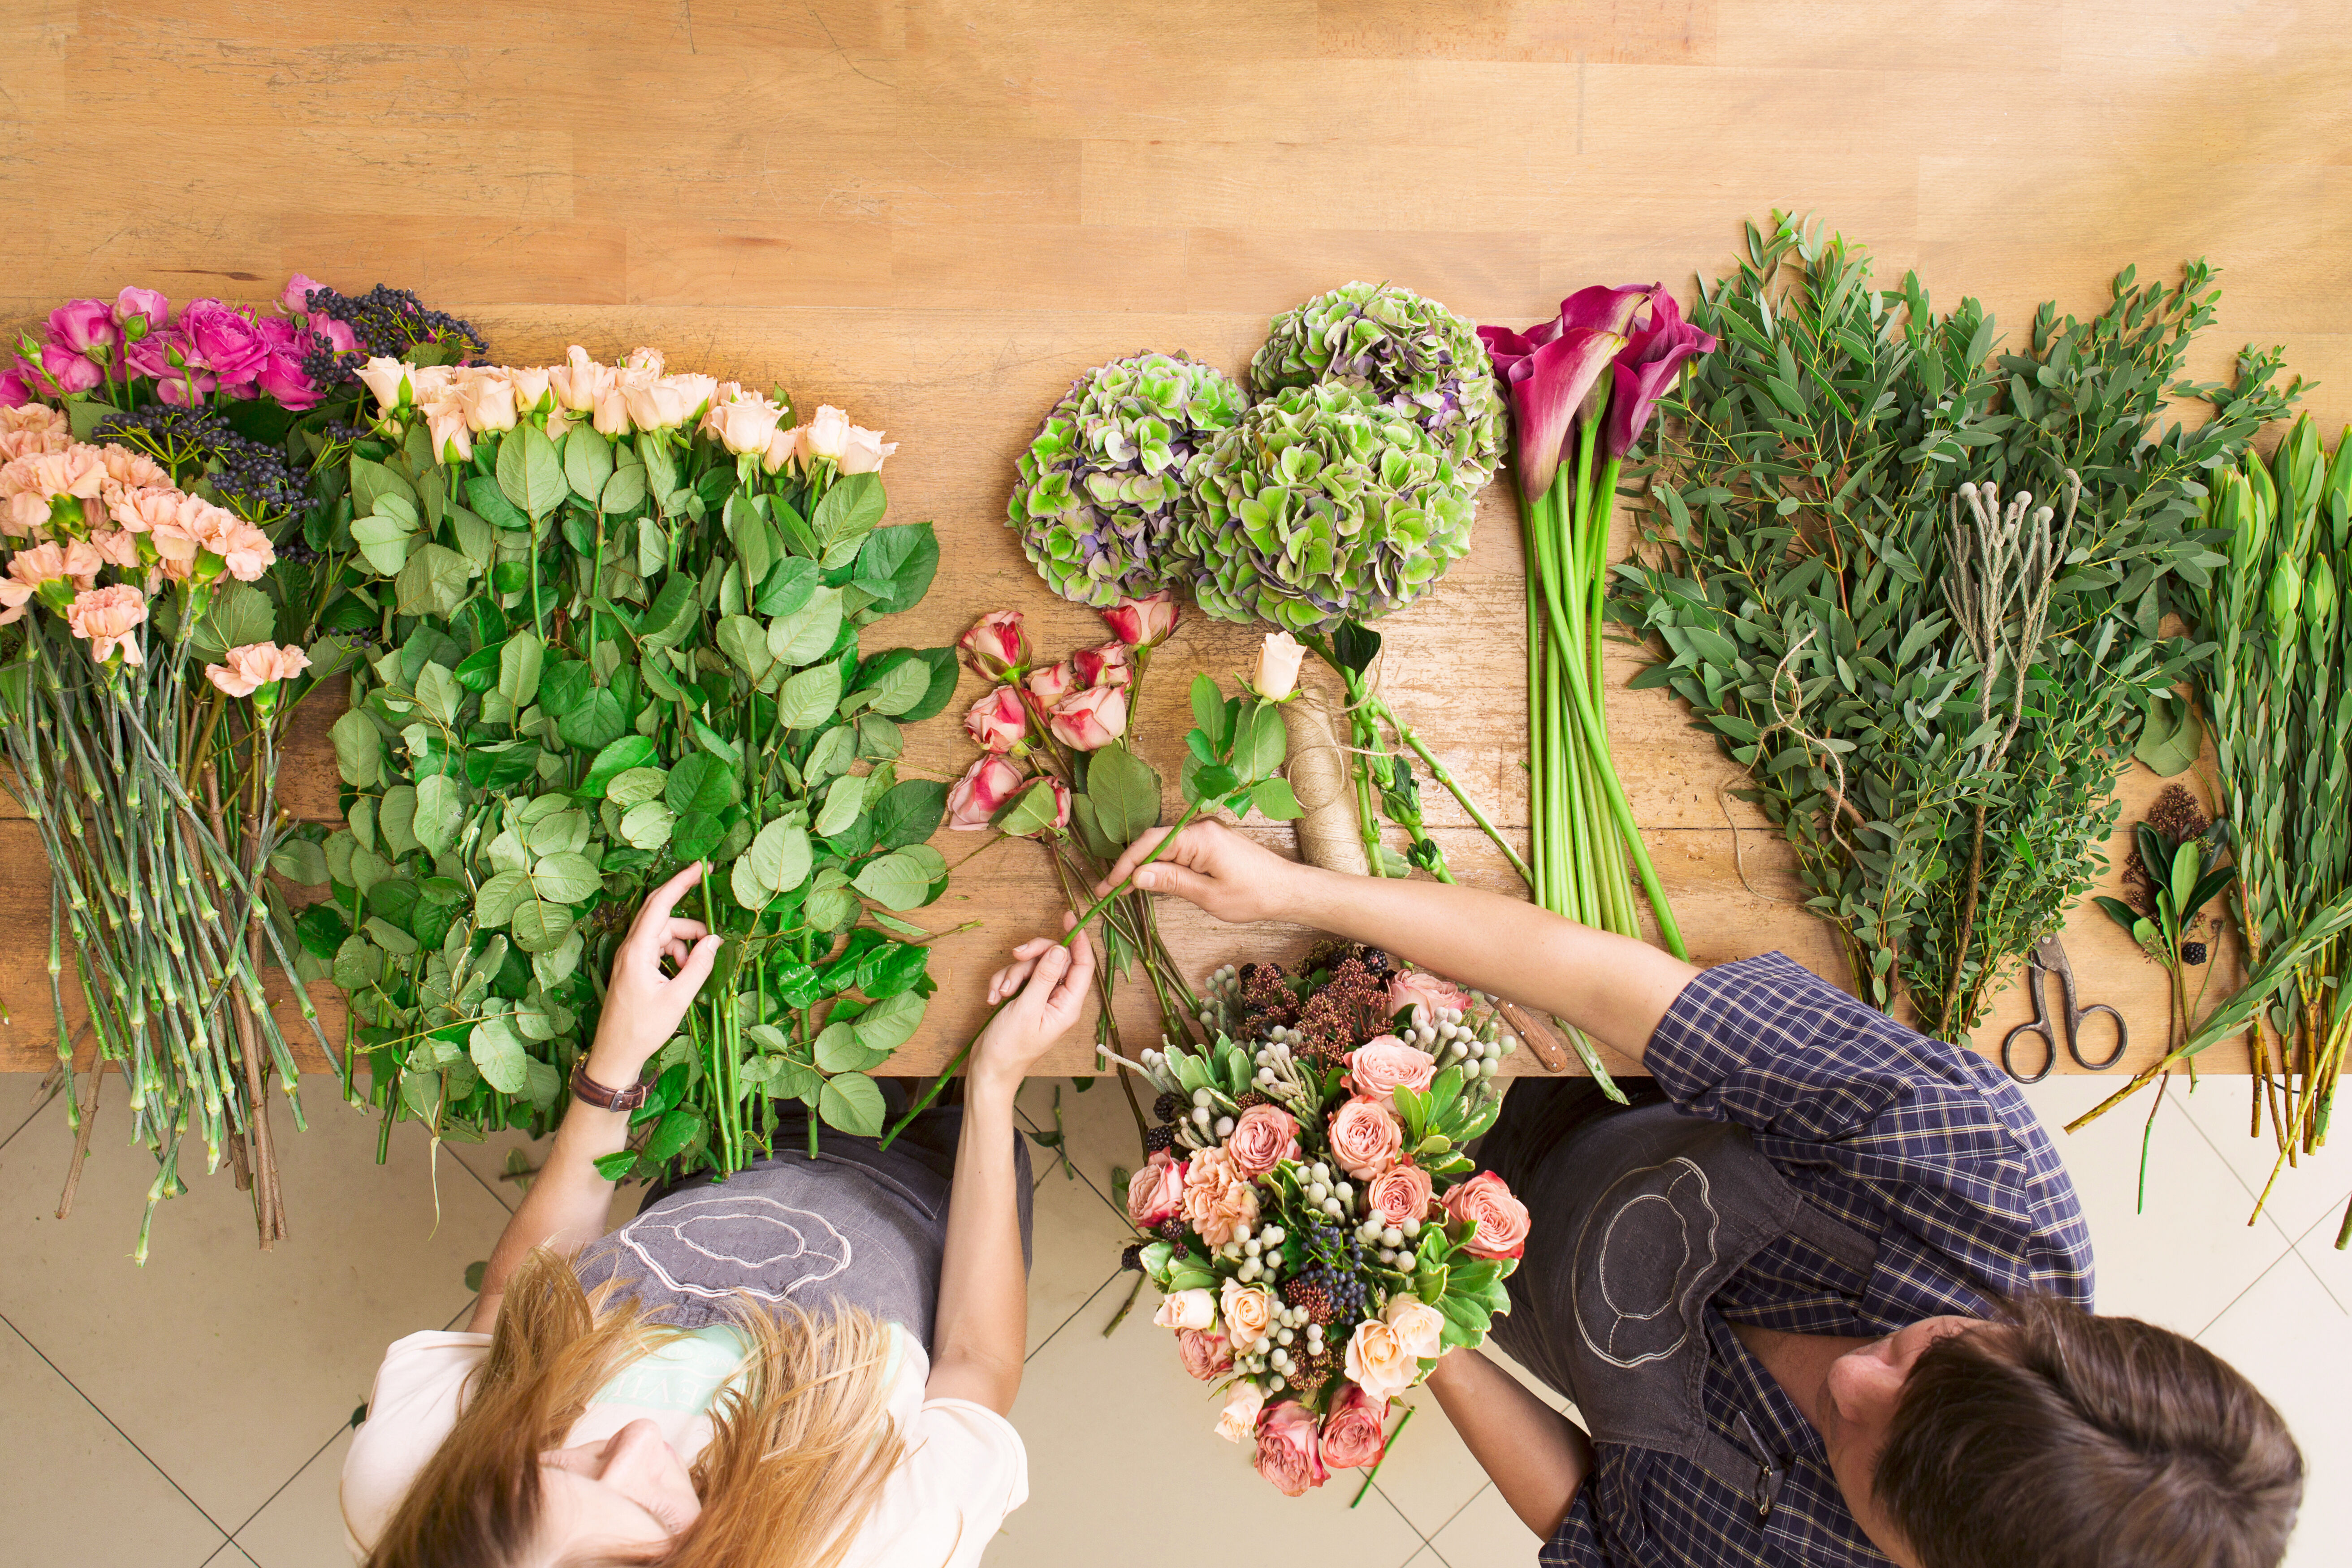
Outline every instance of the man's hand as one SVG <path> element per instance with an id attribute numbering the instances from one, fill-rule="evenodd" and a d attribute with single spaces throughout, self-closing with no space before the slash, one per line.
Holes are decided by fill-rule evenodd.
<path id="1" fill-rule="evenodd" d="M 1202 819 L 1188 825 L 1160 858 L 1146 867 L 1140 863 L 1168 836 L 1168 828 L 1151 828 L 1130 845 L 1095 892 L 1100 898 L 1133 872 L 1136 889 L 1181 896 L 1224 922 L 1243 923 L 1297 918 L 1303 881 L 1312 869 L 1281 857 L 1217 822 Z"/>
<path id="2" fill-rule="evenodd" d="M 671 915 L 675 904 L 698 879 L 704 865 L 697 861 L 648 894 L 614 956 L 600 1022 L 590 1058 L 589 1075 L 598 1082 L 617 1089 L 635 1081 L 646 1061 L 669 1039 L 713 967 L 721 941 L 700 921 Z M 661 965 L 666 958 L 677 967 L 676 975 L 664 975 Z"/>
<path id="3" fill-rule="evenodd" d="M 995 973 L 989 982 L 988 999 L 992 1005 L 1013 998 L 984 1027 L 974 1049 L 972 1073 L 975 1080 L 1015 1089 L 1034 1062 L 1078 1021 L 1095 973 L 1095 957 L 1089 940 L 1082 933 L 1068 948 L 1048 938 L 1034 939 L 1013 950 L 1013 963 Z M 1065 930 L 1074 922 L 1065 916 Z"/>

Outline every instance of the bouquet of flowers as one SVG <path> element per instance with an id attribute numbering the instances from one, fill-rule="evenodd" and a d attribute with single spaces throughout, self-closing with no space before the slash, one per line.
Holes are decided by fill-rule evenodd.
<path id="1" fill-rule="evenodd" d="M 682 1166 L 729 1173 L 773 1150 L 779 1101 L 805 1104 L 809 1126 L 879 1132 L 884 1100 L 868 1073 L 914 1034 L 926 1012 L 929 930 L 901 918 L 945 891 L 946 862 L 928 843 L 947 803 L 943 784 L 896 777 L 903 728 L 942 709 L 957 679 L 951 648 L 860 650 L 862 629 L 921 600 L 940 560 L 929 523 L 885 527 L 880 467 L 894 447 L 828 405 L 796 424 L 788 399 L 668 367 L 652 348 L 606 365 L 575 346 L 560 366 L 421 365 L 379 356 L 359 369 L 376 405 L 352 452 L 343 532 L 374 574 L 349 599 L 377 630 L 380 651 L 352 672 L 352 707 L 333 727 L 347 824 L 325 841 L 326 899 L 303 912 L 300 938 L 351 997 L 352 1058 L 365 1052 L 371 1101 L 384 1116 L 469 1142 L 502 1126 L 543 1132 L 563 1114 L 563 1079 L 592 1037 L 608 952 L 646 887 L 699 859 L 707 873 L 687 907 L 725 939 L 712 981 L 657 1060 L 635 1146 L 603 1162 L 611 1176 Z"/>
<path id="2" fill-rule="evenodd" d="M 59 1214 L 68 1209 L 108 1065 L 119 1066 L 131 1089 L 132 1132 L 159 1160 L 136 1254 L 143 1259 L 155 1204 L 185 1190 L 179 1173 L 190 1133 L 203 1142 L 208 1171 L 226 1158 L 253 1196 L 262 1246 L 285 1236 L 265 1080 L 294 1096 L 295 1065 L 262 988 L 271 967 L 300 980 L 289 911 L 267 873 L 311 879 L 320 859 L 314 833 L 283 819 L 274 793 L 279 740 L 293 707 L 349 657 L 320 609 L 340 591 L 347 562 L 323 551 L 332 501 L 315 481 L 343 447 L 359 388 L 347 373 L 360 348 L 380 342 L 428 360 L 479 346 L 470 328 L 381 289 L 362 307 L 296 275 L 274 308 L 198 299 L 182 307 L 142 287 L 60 306 L 0 380 L 0 520 L 8 555 L 0 606 L 0 707 L 16 794 L 41 834 L 52 873 L 51 1001 L 78 1150 Z M 99 1063 L 86 1101 L 71 1092 L 67 970 Z"/>
<path id="3" fill-rule="evenodd" d="M 1331 1469 L 1377 1466 L 1391 1401 L 1423 1380 L 1444 1350 L 1483 1343 L 1526 1242 L 1528 1213 L 1493 1173 L 1475 1173 L 1461 1146 L 1487 1130 L 1500 1108 L 1497 1064 L 1517 1046 L 1486 1000 L 1358 944 L 1328 943 L 1312 950 L 1299 976 L 1266 963 L 1213 975 L 1204 1016 L 1212 1043 L 1144 1053 L 1141 1065 L 1160 1091 L 1146 1165 L 1130 1177 L 1126 1205 L 1139 1237 L 1125 1257 L 1164 1293 L 1154 1322 L 1175 1331 L 1186 1370 L 1228 1394 L 1216 1431 L 1230 1441 L 1255 1441 L 1258 1471 L 1288 1496 L 1322 1485 Z"/>

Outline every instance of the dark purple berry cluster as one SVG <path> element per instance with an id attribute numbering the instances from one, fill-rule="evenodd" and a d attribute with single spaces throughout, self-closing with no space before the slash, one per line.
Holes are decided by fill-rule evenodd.
<path id="1" fill-rule="evenodd" d="M 310 314 L 329 316 L 349 326 L 358 345 L 357 353 L 339 353 L 325 337 L 313 333 L 312 347 L 302 362 L 303 374 L 317 386 L 334 386 L 354 379 L 357 369 L 370 356 L 406 358 L 418 344 L 460 345 L 467 357 L 487 353 L 487 342 L 473 325 L 449 313 L 425 308 L 413 290 L 393 289 L 380 284 L 362 296 L 351 297 L 321 286 L 306 294 L 306 309 Z"/>

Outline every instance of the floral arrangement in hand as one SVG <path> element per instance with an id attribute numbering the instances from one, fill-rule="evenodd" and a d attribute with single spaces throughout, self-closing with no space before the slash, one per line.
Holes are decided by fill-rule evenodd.
<path id="1" fill-rule="evenodd" d="M 1221 970 L 1209 983 L 1208 1044 L 1144 1053 L 1141 1065 L 1160 1091 L 1147 1163 L 1129 1178 L 1127 1211 L 1139 1236 L 1125 1256 L 1164 1292 L 1155 1322 L 1174 1331 L 1186 1370 L 1227 1395 L 1215 1429 L 1231 1442 L 1254 1442 L 1257 1470 L 1288 1496 L 1322 1485 L 1331 1469 L 1376 1466 L 1381 1458 L 1390 1401 L 1421 1382 L 1446 1350 L 1483 1343 L 1527 1239 L 1528 1213 L 1493 1173 L 1475 1173 L 1461 1146 L 1490 1127 L 1501 1104 L 1496 1066 L 1517 1046 L 1482 999 L 1358 944 L 1328 943 L 1313 950 L 1297 977 L 1269 963 Z"/>

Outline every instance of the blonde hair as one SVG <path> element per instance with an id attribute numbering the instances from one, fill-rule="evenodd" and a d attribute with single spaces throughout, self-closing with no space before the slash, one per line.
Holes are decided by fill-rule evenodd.
<path id="1" fill-rule="evenodd" d="M 712 1409 L 713 1438 L 692 1466 L 700 1518 L 667 1550 L 635 1561 L 682 1568 L 836 1568 L 876 1505 L 904 1449 L 886 1408 L 889 1328 L 865 1312 L 844 1306 L 823 1321 L 791 1304 L 775 1312 L 742 1301 L 736 1322 L 752 1348 Z M 560 1447 L 595 1394 L 629 1363 L 683 1332 L 649 1321 L 643 1305 L 613 1305 L 609 1287 L 591 1300 L 568 1260 L 541 1248 L 518 1268 L 505 1292 L 491 1344 L 455 1426 L 416 1478 L 366 1559 L 367 1568 L 505 1568 L 530 1548 L 541 1522 L 541 1453 Z"/>

